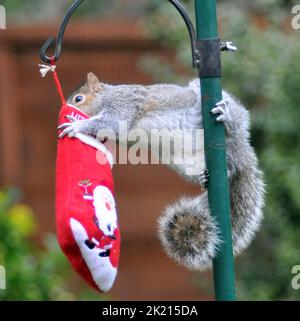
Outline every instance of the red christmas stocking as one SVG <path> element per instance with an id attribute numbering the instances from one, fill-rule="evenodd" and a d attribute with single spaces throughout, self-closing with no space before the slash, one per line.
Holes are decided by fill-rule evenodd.
<path id="1" fill-rule="evenodd" d="M 110 290 L 116 277 L 119 258 L 120 242 L 120 235 L 114 197 L 114 188 L 111 167 L 113 162 L 111 153 L 105 146 L 91 137 L 79 133 L 75 138 L 64 137 L 58 141 L 56 172 L 56 221 L 59 244 L 75 269 L 91 286 L 102 292 Z M 63 105 L 59 118 L 59 125 L 68 121 L 66 115 L 72 116 L 79 120 L 88 118 L 88 116 L 74 106 Z"/>

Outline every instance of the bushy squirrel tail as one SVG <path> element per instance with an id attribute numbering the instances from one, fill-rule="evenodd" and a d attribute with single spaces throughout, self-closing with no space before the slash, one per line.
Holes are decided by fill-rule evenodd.
<path id="1" fill-rule="evenodd" d="M 203 194 L 196 197 L 184 197 L 175 203 L 167 207 L 159 219 L 159 236 L 163 247 L 168 255 L 175 261 L 191 270 L 203 270 L 208 268 L 212 265 L 212 260 L 216 253 L 220 242 L 218 235 L 218 229 L 215 220 L 211 217 L 209 209 L 207 191 Z"/>
<path id="2" fill-rule="evenodd" d="M 216 221 L 210 214 L 207 191 L 201 195 L 196 197 L 184 197 L 174 204 L 167 207 L 159 220 L 159 235 L 162 245 L 168 256 L 180 264 L 192 270 L 204 270 L 212 266 L 212 260 L 215 256 L 222 241 L 219 236 L 219 230 Z M 241 172 L 236 172 L 234 176 L 230 178 L 230 192 L 231 214 L 233 249 L 235 255 L 240 254 L 244 249 L 248 247 L 260 227 L 263 216 L 262 210 L 264 205 L 265 186 L 263 178 L 263 173 L 257 168 L 256 159 L 252 158 L 252 165 Z"/>

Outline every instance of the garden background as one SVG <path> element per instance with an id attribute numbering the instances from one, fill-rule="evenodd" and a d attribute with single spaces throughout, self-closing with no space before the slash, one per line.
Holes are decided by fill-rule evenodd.
<path id="1" fill-rule="evenodd" d="M 171 299 L 212 299 L 212 273 L 191 273 L 169 261 L 160 247 L 156 235 L 156 220 L 163 207 L 181 194 L 197 193 L 198 189 L 183 182 L 174 174 L 160 166 L 116 166 L 115 173 L 117 198 L 123 231 L 123 244 L 119 277 L 111 294 L 99 296 L 71 271 L 69 264 L 59 249 L 55 238 L 54 199 L 55 128 L 59 102 L 50 79 L 44 80 L 38 79 L 39 48 L 50 32 L 55 36 L 61 20 L 71 2 L 64 0 L 9 0 L 0 2 L 7 10 L 7 31 L 0 30 L 0 112 L 1 131 L 0 210 L 0 263 L 7 269 L 7 290 L 0 290 L 0 300 Z M 291 28 L 291 8 L 297 1 L 275 0 L 226 0 L 218 2 L 220 38 L 234 42 L 240 48 L 237 53 L 223 53 L 223 87 L 235 95 L 250 109 L 252 118 L 252 141 L 266 175 L 267 193 L 264 222 L 261 230 L 249 249 L 236 260 L 237 289 L 238 299 L 261 300 L 300 300 L 300 292 L 291 287 L 292 266 L 300 264 L 300 168 L 299 164 L 300 154 L 300 93 L 300 32 Z M 117 83 L 133 83 L 174 82 L 183 84 L 196 75 L 191 68 L 191 55 L 188 34 L 178 14 L 168 1 L 156 0 L 104 0 L 100 1 L 85 1 L 72 20 L 66 32 L 65 46 L 59 66 L 64 87 L 68 93 L 84 79 L 86 71 L 94 71 L 103 81 Z M 193 16 L 193 1 L 183 1 Z"/>

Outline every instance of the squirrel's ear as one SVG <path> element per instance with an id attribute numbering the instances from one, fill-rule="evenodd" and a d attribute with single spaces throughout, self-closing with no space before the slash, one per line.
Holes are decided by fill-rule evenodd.
<path id="1" fill-rule="evenodd" d="M 91 72 L 87 74 L 87 83 L 88 87 L 91 92 L 96 93 L 100 92 L 102 89 L 102 87 L 99 81 L 99 80 L 96 75 Z"/>

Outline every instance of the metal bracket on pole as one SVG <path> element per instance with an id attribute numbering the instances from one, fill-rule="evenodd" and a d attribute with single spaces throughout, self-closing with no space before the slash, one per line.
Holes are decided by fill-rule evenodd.
<path id="1" fill-rule="evenodd" d="M 204 40 L 197 40 L 197 47 L 199 51 L 199 63 L 198 67 L 199 73 L 199 77 L 221 77 L 221 62 L 220 39 L 208 39 Z"/>
<path id="2" fill-rule="evenodd" d="M 184 21 L 187 27 L 189 33 L 191 44 L 192 52 L 193 68 L 197 68 L 199 71 L 199 75 L 203 77 L 215 77 L 221 76 L 221 65 L 217 62 L 221 60 L 220 59 L 220 51 L 237 51 L 237 48 L 230 41 L 222 42 L 218 39 L 214 39 L 198 40 L 196 33 L 195 28 L 185 8 L 179 0 L 168 0 L 177 9 Z M 208 53 L 214 53 L 212 55 Z"/>

